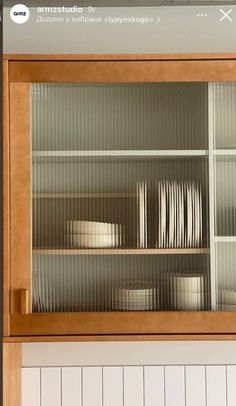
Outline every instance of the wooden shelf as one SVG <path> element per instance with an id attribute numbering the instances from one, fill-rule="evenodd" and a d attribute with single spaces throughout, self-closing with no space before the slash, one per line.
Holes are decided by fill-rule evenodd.
<path id="1" fill-rule="evenodd" d="M 38 255 L 180 255 L 185 254 L 183 255 L 194 254 L 208 254 L 209 250 L 206 248 L 170 248 L 166 249 L 152 248 L 146 248 L 142 249 L 136 248 L 92 248 L 94 249 L 88 248 L 79 249 L 61 248 L 35 248 L 33 250 L 33 254 Z"/>
<path id="2" fill-rule="evenodd" d="M 68 198 L 73 199 L 94 198 L 124 198 L 136 198 L 138 194 L 134 193 L 119 193 L 97 192 L 84 192 L 86 193 L 80 192 L 82 193 L 34 193 L 33 196 L 34 199 L 64 199 Z"/>

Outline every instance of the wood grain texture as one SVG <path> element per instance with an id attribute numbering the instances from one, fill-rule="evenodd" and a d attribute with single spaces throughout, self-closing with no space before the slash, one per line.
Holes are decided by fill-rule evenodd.
<path id="1" fill-rule="evenodd" d="M 22 289 L 21 292 L 21 314 L 28 314 L 29 312 L 29 307 L 28 294 L 28 290 L 26 289 Z"/>
<path id="2" fill-rule="evenodd" d="M 3 61 L 2 70 L 3 68 L 3 76 L 2 89 L 3 93 L 2 97 L 3 113 L 3 211 L 4 209 L 3 216 L 3 336 L 10 336 L 10 229 L 9 231 L 10 223 L 10 202 L 9 179 L 9 93 L 8 70 L 8 61 Z"/>
<path id="3" fill-rule="evenodd" d="M 181 53 L 157 54 L 153 53 L 149 54 L 137 54 L 133 53 L 131 54 L 4 54 L 3 57 L 4 60 L 9 60 L 14 61 L 21 60 L 26 61 L 39 60 L 50 61 L 48 60 L 61 61 L 77 61 L 82 60 L 86 61 L 93 60 L 91 61 L 98 60 L 215 60 L 220 59 L 224 60 L 231 59 L 236 59 L 236 53 Z"/>
<path id="4" fill-rule="evenodd" d="M 13 343 L 9 344 L 3 344 L 3 372 L 4 370 L 3 377 L 3 406 L 21 406 L 21 344 L 16 344 Z"/>
<path id="5" fill-rule="evenodd" d="M 229 341 L 236 341 L 236 334 L 154 334 L 149 335 L 147 334 L 143 334 L 130 335 L 126 334 L 124 335 L 61 335 L 35 336 L 17 336 L 7 337 L 3 339 L 3 343 L 19 343 L 58 342 L 118 342 L 122 341 L 126 342 L 135 341 L 149 342 L 162 341 Z"/>
<path id="6" fill-rule="evenodd" d="M 10 189 L 11 207 L 11 302 L 11 313 L 17 312 L 21 312 L 21 300 L 20 289 L 28 289 L 29 293 L 29 303 L 31 303 L 31 167 L 30 124 L 30 84 L 18 84 L 10 84 L 10 118 L 10 164 L 11 170 L 10 177 L 11 191 Z"/>
<path id="7" fill-rule="evenodd" d="M 194 335 L 201 334 L 236 334 L 236 312 L 163 312 L 115 312 L 54 313 L 30 314 L 26 315 L 16 314 L 11 314 L 11 333 L 13 336 L 74 335 L 139 335 L 174 334 L 172 335 L 185 334 L 190 334 Z"/>
<path id="8" fill-rule="evenodd" d="M 56 82 L 61 83 L 65 82 L 84 83 L 92 83 L 97 82 L 102 83 L 157 82 L 199 82 L 236 80 L 236 60 L 217 60 L 193 61 L 103 61 L 83 62 L 79 61 L 75 62 L 40 61 L 25 62 L 23 61 L 10 62 L 10 82 Z"/>
<path id="9" fill-rule="evenodd" d="M 144 342 L 149 341 L 203 341 L 236 341 L 236 334 L 156 334 L 146 335 L 148 334 L 131 335 L 125 334 L 127 335 L 72 335 L 34 336 L 13 336 L 4 338 L 3 341 L 5 343 L 25 343 L 58 342 L 113 342 L 117 341 L 118 342 L 122 341 L 126 342 L 133 341 L 140 341 Z"/>

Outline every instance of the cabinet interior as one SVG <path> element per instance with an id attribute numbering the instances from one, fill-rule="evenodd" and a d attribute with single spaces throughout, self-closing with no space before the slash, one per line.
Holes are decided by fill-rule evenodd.
<path id="1" fill-rule="evenodd" d="M 236 302 L 236 280 L 234 276 L 236 233 L 236 192 L 234 175 L 236 160 L 236 84 L 231 82 L 197 83 L 146 83 L 82 84 L 32 83 L 31 88 L 32 198 L 32 284 L 34 312 L 161 310 L 232 310 Z M 71 224 L 77 221 L 103 223 L 103 233 L 85 230 L 76 233 Z"/>

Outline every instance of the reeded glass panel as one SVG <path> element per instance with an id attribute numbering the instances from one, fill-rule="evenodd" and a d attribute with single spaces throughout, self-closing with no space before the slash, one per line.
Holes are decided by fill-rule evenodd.
<path id="1" fill-rule="evenodd" d="M 209 194 L 208 119 L 208 84 L 196 83 L 138 84 L 32 84 L 32 206 L 33 276 L 33 312 L 94 311 L 206 310 L 211 308 Z"/>
<path id="2" fill-rule="evenodd" d="M 212 85 L 213 105 L 213 143 L 214 187 L 214 213 L 215 220 L 212 226 L 214 238 L 212 242 L 213 250 L 211 255 L 214 255 L 216 274 L 216 300 L 218 310 L 229 311 L 236 310 L 236 275 L 235 271 L 236 267 L 236 83 L 228 82 L 230 83 L 216 83 Z"/>
<path id="3" fill-rule="evenodd" d="M 215 123 L 214 121 L 215 127 L 214 137 L 215 145 L 214 143 L 216 149 L 236 149 L 236 83 L 232 82 L 227 82 L 223 83 L 214 83 L 214 100 L 215 108 L 214 115 Z"/>

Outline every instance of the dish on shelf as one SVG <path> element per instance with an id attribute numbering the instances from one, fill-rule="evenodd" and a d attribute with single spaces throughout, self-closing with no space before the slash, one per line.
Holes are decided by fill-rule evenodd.
<path id="1" fill-rule="evenodd" d="M 148 281 L 143 281 L 138 280 L 134 281 L 121 281 L 112 283 L 112 309 L 118 311 L 142 311 L 155 310 L 159 309 L 159 288 L 156 282 Z"/>
<path id="2" fill-rule="evenodd" d="M 171 289 L 188 293 L 196 293 L 204 291 L 205 280 L 205 276 L 204 274 L 198 275 L 200 274 L 194 274 L 174 273 L 170 273 L 169 276 L 171 285 Z"/>
<path id="3" fill-rule="evenodd" d="M 235 305 L 236 307 L 236 290 L 231 290 L 221 289 L 223 290 L 219 290 L 219 301 L 220 305 Z"/>
<path id="4" fill-rule="evenodd" d="M 143 181 L 137 183 L 137 205 L 138 211 L 137 209 L 138 216 L 137 220 L 138 224 L 137 245 L 140 248 L 146 248 L 147 246 L 147 182 Z"/>
<path id="5" fill-rule="evenodd" d="M 236 311 L 236 305 L 232 304 L 220 304 L 219 306 L 219 310 L 226 311 Z"/>
<path id="6" fill-rule="evenodd" d="M 106 248 L 117 247 L 121 245 L 121 235 L 119 234 L 85 234 L 67 234 L 67 245 L 72 248 Z"/>
<path id="7" fill-rule="evenodd" d="M 53 288 L 45 271 L 41 272 L 33 271 L 32 292 L 32 304 L 33 312 L 52 312 L 56 311 L 56 301 L 59 299 L 56 295 L 56 291 L 54 287 Z"/>
<path id="8" fill-rule="evenodd" d="M 180 291 L 174 291 L 172 295 L 171 296 L 171 307 L 176 310 L 182 310 L 191 311 L 200 310 L 204 310 L 205 294 L 205 292 L 201 292 L 193 293 L 195 292 L 188 293 Z"/>
<path id="9" fill-rule="evenodd" d="M 75 248 L 104 248 L 121 247 L 124 242 L 124 226 L 119 224 L 96 222 L 90 221 L 68 220 L 66 223 L 66 242 L 68 247 Z"/>
<path id="10" fill-rule="evenodd" d="M 158 208 L 158 217 L 156 237 L 155 245 L 159 248 L 170 248 L 197 247 L 201 246 L 202 240 L 202 194 L 200 184 L 194 181 L 159 181 L 154 183 L 154 194 Z"/>
<path id="11" fill-rule="evenodd" d="M 205 287 L 206 276 L 204 274 L 194 273 L 169 272 L 167 275 L 167 285 L 168 289 L 169 305 L 171 309 L 178 310 L 188 310 L 192 311 L 205 309 L 205 300 L 206 296 Z"/>
<path id="12" fill-rule="evenodd" d="M 66 222 L 66 231 L 67 233 L 76 234 L 90 234 L 94 235 L 99 234 L 106 234 L 104 235 L 115 234 L 119 232 L 120 232 L 121 225 L 117 224 L 100 222 L 90 221 L 73 220 L 69 220 L 67 221 Z"/>

